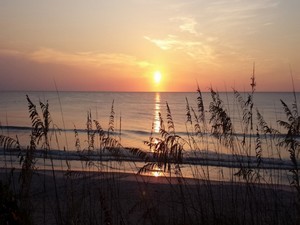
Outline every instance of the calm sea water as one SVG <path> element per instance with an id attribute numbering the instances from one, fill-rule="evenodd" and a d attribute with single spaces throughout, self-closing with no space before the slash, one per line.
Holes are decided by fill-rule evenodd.
<path id="1" fill-rule="evenodd" d="M 61 150 L 73 151 L 76 149 L 75 144 L 75 136 L 74 127 L 78 130 L 80 141 L 81 149 L 87 149 L 87 139 L 86 128 L 87 114 L 90 110 L 93 119 L 97 120 L 100 123 L 104 130 L 108 129 L 109 117 L 111 113 L 112 103 L 114 112 L 114 125 L 117 136 L 121 132 L 121 144 L 126 147 L 136 147 L 146 151 L 150 149 L 143 142 L 149 140 L 150 135 L 153 127 L 154 136 L 159 137 L 159 111 L 166 122 L 166 102 L 169 105 L 175 125 L 176 133 L 186 138 L 187 128 L 190 132 L 191 127 L 188 127 L 186 121 L 187 104 L 186 99 L 188 99 L 190 107 L 197 109 L 197 101 L 198 93 L 137 93 L 81 92 L 1 92 L 0 99 L 0 121 L 1 125 L 0 134 L 7 135 L 13 137 L 17 136 L 24 148 L 29 144 L 30 129 L 31 125 L 28 109 L 28 104 L 26 98 L 27 94 L 40 111 L 39 101 L 44 102 L 49 101 L 49 108 L 54 127 L 59 128 L 59 132 L 52 132 L 51 139 L 51 149 L 56 150 L 54 154 L 60 155 Z M 254 98 L 254 109 L 258 109 L 268 124 L 275 128 L 279 128 L 276 121 L 279 120 L 287 120 L 280 99 L 290 106 L 293 102 L 293 93 L 255 93 Z M 211 166 L 217 165 L 227 167 L 232 167 L 233 158 L 231 156 L 231 151 L 216 143 L 218 142 L 208 134 L 204 145 L 199 145 L 200 151 L 203 150 L 210 153 L 210 158 L 204 162 Z M 232 120 L 235 132 L 241 141 L 242 134 L 242 111 L 233 93 L 219 93 L 226 109 Z M 267 163 L 267 167 L 279 168 L 286 165 L 289 166 L 289 156 L 287 151 L 278 149 L 275 145 L 270 146 L 270 143 L 265 143 L 263 152 L 264 162 Z M 207 123 L 209 120 L 209 103 L 212 101 L 210 93 L 202 93 L 205 107 Z M 203 156 L 192 154 L 193 150 L 185 146 L 185 152 L 187 160 L 191 159 L 192 155 L 197 158 Z M 255 162 L 255 152 L 250 152 Z M 242 93 L 246 100 L 247 93 Z M 297 98 L 300 98 L 300 94 L 297 92 Z M 189 162 L 193 164 L 194 160 Z"/>
<path id="2" fill-rule="evenodd" d="M 49 101 L 49 107 L 53 123 L 57 127 L 70 132 L 69 137 L 74 136 L 74 128 L 81 130 L 86 129 L 87 112 L 91 111 L 92 115 L 92 119 L 98 120 L 104 129 L 107 129 L 113 101 L 114 101 L 115 123 L 115 128 L 117 132 L 121 131 L 122 144 L 127 147 L 147 148 L 143 143 L 149 136 L 153 124 L 155 132 L 159 130 L 159 120 L 158 113 L 161 112 L 163 118 L 166 120 L 166 103 L 168 103 L 175 123 L 175 129 L 178 134 L 182 134 L 186 133 L 186 99 L 188 99 L 190 107 L 197 109 L 197 93 L 138 93 L 80 92 L 1 92 L 0 99 L 0 120 L 2 127 L 2 133 L 7 134 L 7 133 L 16 134 L 21 138 L 25 138 L 28 133 L 25 129 L 31 126 L 26 98 L 26 94 L 38 107 L 39 101 L 45 102 Z M 291 106 L 293 99 L 293 93 L 255 93 L 254 98 L 254 108 L 259 110 L 269 124 L 276 128 L 277 126 L 276 120 L 286 120 L 280 100 L 281 99 Z M 241 123 L 242 113 L 238 103 L 232 93 L 221 93 L 220 95 L 234 124 L 234 128 L 237 133 L 241 133 Z M 210 93 L 202 93 L 206 110 L 208 110 L 211 99 Z M 74 140 L 69 140 L 68 149 L 74 149 Z M 65 147 L 66 143 L 61 142 L 59 147 Z M 84 133 L 81 133 L 82 139 L 85 139 Z M 209 112 L 205 117 L 209 120 Z M 241 93 L 246 99 L 246 94 Z"/>

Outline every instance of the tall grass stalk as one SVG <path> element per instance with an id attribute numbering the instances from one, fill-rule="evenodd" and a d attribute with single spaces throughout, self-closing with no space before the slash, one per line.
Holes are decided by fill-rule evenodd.
<path id="1" fill-rule="evenodd" d="M 295 91 L 293 102 L 291 106 L 280 100 L 287 119 L 276 121 L 283 132 L 272 128 L 265 120 L 260 110 L 256 108 L 254 95 L 256 86 L 255 73 L 254 65 L 250 84 L 250 93 L 243 95 L 234 89 L 234 110 L 221 99 L 221 95 L 211 87 L 210 92 L 211 102 L 205 104 L 201 90 L 197 86 L 197 97 L 194 103 L 186 97 L 185 120 L 186 135 L 179 135 L 170 106 L 166 101 L 165 111 L 159 113 L 160 129 L 158 135 L 151 129 L 149 140 L 144 143 L 150 148 L 147 152 L 137 148 L 127 148 L 121 145 L 122 115 L 117 127 L 114 102 L 112 102 L 106 129 L 98 119 L 93 119 L 92 111 L 88 110 L 86 116 L 86 128 L 83 134 L 74 126 L 74 157 L 80 157 L 82 171 L 75 171 L 72 166 L 74 162 L 68 158 L 68 145 L 66 152 L 66 170 L 63 177 L 57 177 L 58 173 L 52 153 L 51 139 L 53 135 L 51 131 L 55 129 L 50 115 L 48 102 L 39 102 L 37 107 L 27 95 L 28 108 L 32 126 L 29 146 L 23 149 L 17 139 L 0 134 L 0 144 L 6 152 L 16 150 L 20 152 L 21 170 L 19 193 L 20 207 L 28 224 L 34 221 L 35 210 L 43 211 L 43 223 L 47 224 L 49 217 L 49 203 L 54 212 L 55 224 L 127 224 L 273 224 L 297 224 L 300 206 L 299 155 L 300 120 Z M 286 191 L 271 178 L 267 178 L 267 172 L 277 173 L 275 169 L 265 169 L 268 154 L 275 146 L 279 152 L 287 149 L 290 159 L 290 184 L 294 191 Z M 36 153 L 43 149 L 44 174 L 43 179 L 43 210 L 39 210 L 33 201 L 37 199 L 33 180 L 37 178 L 35 173 L 38 159 Z M 238 135 L 232 115 L 235 110 L 240 111 L 241 135 Z M 125 165 L 135 173 L 132 183 L 124 179 Z M 159 178 L 148 179 L 152 171 L 163 176 L 165 183 L 158 186 Z M 227 156 L 230 161 L 226 169 L 222 161 Z M 184 173 L 188 169 L 193 179 L 187 179 Z M 224 181 L 223 173 L 228 173 L 231 179 Z M 45 165 L 50 161 L 50 177 Z M 1 185 L 1 191 L 5 192 L 6 186 Z M 289 208 L 293 202 L 297 203 L 296 207 Z M 293 196 L 299 198 L 294 202 Z M 61 169 L 65 165 L 61 161 Z M 279 155 L 279 160 L 285 161 Z M 80 139 L 81 134 L 85 140 Z M 64 182 L 58 182 L 61 178 Z"/>

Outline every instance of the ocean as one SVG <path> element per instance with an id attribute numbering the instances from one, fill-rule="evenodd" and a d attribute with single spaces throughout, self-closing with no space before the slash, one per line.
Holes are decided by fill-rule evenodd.
<path id="1" fill-rule="evenodd" d="M 114 134 L 124 147 L 140 149 L 147 152 L 151 149 L 144 143 L 151 135 L 159 138 L 160 121 L 159 112 L 167 128 L 167 103 L 170 109 L 175 128 L 176 134 L 188 140 L 194 127 L 187 122 L 187 100 L 190 107 L 197 111 L 197 97 L 200 95 L 196 92 L 182 93 L 173 93 L 163 92 L 159 93 L 149 92 L 133 93 L 127 92 L 46 92 L 1 92 L 0 99 L 0 134 L 18 139 L 24 150 L 29 143 L 31 128 L 26 94 L 36 106 L 40 113 L 39 101 L 44 103 L 48 102 L 52 123 L 51 148 L 58 159 L 63 152 L 76 152 L 76 146 L 75 129 L 78 134 L 81 150 L 87 150 L 87 114 L 91 114 L 92 120 L 97 120 L 104 130 L 108 130 L 111 113 L 113 109 Z M 194 158 L 201 157 L 194 152 L 204 151 L 210 155 L 204 163 L 212 166 L 233 167 L 231 150 L 223 146 L 209 133 L 211 129 L 209 123 L 210 118 L 209 105 L 212 100 L 211 93 L 205 91 L 202 95 L 206 120 L 208 127 L 204 144 L 198 145 L 199 149 L 192 149 L 188 144 L 184 145 L 184 156 L 188 165 L 197 164 Z M 291 108 L 294 98 L 293 93 L 254 93 L 253 100 L 254 104 L 253 109 L 254 121 L 253 136 L 247 134 L 245 139 L 255 139 L 257 122 L 255 120 L 257 108 L 263 116 L 265 121 L 272 127 L 284 132 L 277 122 L 279 120 L 287 120 L 281 101 L 282 100 Z M 237 99 L 232 92 L 219 94 L 227 113 L 230 117 L 234 128 L 234 133 L 238 143 L 243 140 L 243 112 Z M 267 141 L 263 146 L 262 155 L 267 168 L 290 168 L 288 151 L 281 149 L 275 144 L 271 146 Z M 255 163 L 256 150 L 241 152 L 237 153 Z M 240 92 L 241 96 L 246 100 L 249 93 Z M 296 93 L 298 100 L 300 93 Z M 267 140 L 266 135 L 261 138 Z"/>

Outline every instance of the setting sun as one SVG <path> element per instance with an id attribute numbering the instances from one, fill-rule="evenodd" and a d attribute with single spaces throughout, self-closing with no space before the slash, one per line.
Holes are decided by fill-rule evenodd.
<path id="1" fill-rule="evenodd" d="M 162 75 L 160 71 L 157 71 L 155 72 L 153 78 L 154 76 L 154 82 L 157 84 L 159 84 L 161 80 L 162 76 Z"/>

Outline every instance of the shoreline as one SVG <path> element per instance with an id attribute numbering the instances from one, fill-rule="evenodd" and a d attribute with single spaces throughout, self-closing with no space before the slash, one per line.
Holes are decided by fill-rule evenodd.
<path id="1" fill-rule="evenodd" d="M 57 178 L 62 179 L 66 176 L 73 174 L 80 174 L 86 177 L 87 173 L 89 178 L 108 177 L 112 176 L 124 181 L 133 182 L 140 182 L 158 184 L 172 184 L 177 185 L 182 184 L 182 181 L 186 185 L 202 185 L 208 182 L 208 179 L 199 178 L 168 176 L 162 174 L 157 176 L 150 174 L 140 174 L 132 172 L 133 173 L 127 172 L 113 172 L 103 171 L 89 170 L 91 171 L 85 170 L 81 170 L 78 169 L 74 170 L 55 170 L 55 174 Z M 267 188 L 271 188 L 275 186 L 280 189 L 293 192 L 291 185 L 285 184 L 280 184 L 258 183 L 250 183 L 255 186 Z M 210 185 L 233 185 L 242 186 L 247 184 L 243 181 L 227 181 L 209 180 Z M 54 172 L 50 169 L 34 169 L 33 174 L 38 176 L 41 175 L 52 176 Z M 6 170 L 11 172 L 11 168 L 0 167 L 0 177 L 3 177 L 6 172 L 3 172 Z M 21 173 L 21 168 L 13 168 L 13 172 L 19 174 Z M 9 174 L 10 172 L 6 173 Z"/>
<path id="2" fill-rule="evenodd" d="M 297 218 L 296 209 L 290 207 L 294 204 L 296 193 L 289 185 L 250 184 L 237 182 L 229 182 L 194 179 L 190 178 L 162 177 L 149 176 L 118 172 L 91 172 L 74 171 L 67 173 L 63 171 L 54 171 L 55 179 L 51 170 L 39 170 L 33 172 L 32 180 L 28 197 L 32 208 L 32 216 L 35 224 L 58 224 L 58 220 L 69 221 L 74 220 L 73 216 L 79 217 L 86 222 L 84 218 L 91 216 L 97 221 L 108 219 L 114 224 L 121 221 L 125 224 L 139 224 L 144 220 L 145 224 L 196 224 L 200 221 L 210 224 L 214 224 L 220 220 L 224 222 L 218 224 L 228 224 L 235 221 L 240 223 L 246 219 L 245 224 L 252 224 L 251 216 L 258 211 L 272 221 L 272 217 L 277 215 L 282 223 L 290 216 Z M 13 173 L 14 190 L 18 193 L 18 180 L 21 170 L 16 168 Z M 6 177 L 6 170 L 1 167 L 0 172 L 1 181 L 5 182 Z M 93 211 L 93 215 L 85 214 Z M 253 203 L 255 208 L 250 207 Z M 7 171 L 8 176 L 10 171 Z"/>

